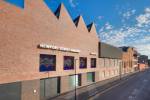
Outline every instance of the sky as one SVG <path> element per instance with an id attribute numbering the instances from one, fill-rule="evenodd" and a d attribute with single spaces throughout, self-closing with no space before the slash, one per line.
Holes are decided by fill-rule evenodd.
<path id="1" fill-rule="evenodd" d="M 97 33 L 101 41 L 104 42 L 108 43 L 112 45 L 120 47 L 121 46 L 131 46 L 136 48 L 141 54 L 148 55 L 150 59 L 150 0 L 44 0 L 47 5 L 53 12 L 56 10 L 60 3 L 63 3 L 68 11 L 72 19 L 76 18 L 78 15 L 82 15 L 86 24 L 88 25 L 89 23 L 94 22 L 97 30 Z M 19 1 L 23 1 L 21 0 L 5 0 L 10 2 Z M 24 7 L 23 4 L 22 7 Z M 18 2 L 21 3 L 23 2 Z"/>

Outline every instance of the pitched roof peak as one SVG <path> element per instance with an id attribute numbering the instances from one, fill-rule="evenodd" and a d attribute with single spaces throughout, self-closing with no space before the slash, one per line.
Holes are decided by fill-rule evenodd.
<path id="1" fill-rule="evenodd" d="M 60 4 L 54 13 L 57 18 L 61 17 L 60 16 L 60 13 L 63 8 L 64 8 L 64 4 L 62 3 L 60 3 Z"/>
<path id="2" fill-rule="evenodd" d="M 78 24 L 82 17 L 80 14 L 79 16 L 78 16 L 73 20 L 76 26 L 78 26 Z"/>
<path id="3" fill-rule="evenodd" d="M 88 25 L 87 26 L 88 31 L 90 32 L 94 24 L 94 22 L 93 22 Z"/>

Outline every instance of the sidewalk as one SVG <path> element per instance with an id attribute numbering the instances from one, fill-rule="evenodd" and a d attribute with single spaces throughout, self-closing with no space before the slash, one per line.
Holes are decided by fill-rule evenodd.
<path id="1" fill-rule="evenodd" d="M 132 76 L 137 74 L 135 73 L 138 73 L 138 70 L 137 72 L 127 73 L 129 74 L 122 75 L 121 79 L 120 80 L 120 76 L 114 77 L 113 78 L 102 81 L 95 83 L 92 84 L 84 87 L 82 87 L 76 90 L 76 100 L 87 100 L 91 97 L 97 94 L 98 93 L 102 92 L 103 91 L 108 88 L 109 88 L 114 85 L 124 80 L 126 80 Z M 53 98 L 54 99 L 48 99 L 51 100 L 75 100 L 75 92 L 74 90 L 66 93 L 65 93 Z"/>

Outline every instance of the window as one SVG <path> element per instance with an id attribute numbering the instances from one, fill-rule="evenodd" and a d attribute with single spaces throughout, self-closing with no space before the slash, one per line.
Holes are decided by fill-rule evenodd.
<path id="1" fill-rule="evenodd" d="M 91 68 L 96 68 L 96 58 L 91 58 Z"/>
<path id="2" fill-rule="evenodd" d="M 109 77 L 109 71 L 106 71 L 106 77 Z"/>
<path id="3" fill-rule="evenodd" d="M 74 88 L 78 86 L 81 86 L 81 74 L 77 74 L 79 75 L 70 75 L 69 78 L 69 84 L 70 88 Z"/>
<path id="4" fill-rule="evenodd" d="M 115 63 L 116 59 L 114 59 L 114 68 L 116 64 Z"/>
<path id="5" fill-rule="evenodd" d="M 80 68 L 87 68 L 87 58 L 85 57 L 80 57 Z"/>
<path id="6" fill-rule="evenodd" d="M 56 55 L 50 55 L 44 54 L 40 54 L 40 72 L 49 71 L 55 71 L 56 69 Z"/>
<path id="7" fill-rule="evenodd" d="M 100 60 L 100 67 L 104 67 L 104 59 L 102 57 Z"/>
<path id="8" fill-rule="evenodd" d="M 51 78 L 41 79 L 40 82 L 40 96 L 41 100 L 50 99 L 52 97 L 57 96 L 60 92 L 60 77 L 54 77 L 56 78 Z"/>
<path id="9" fill-rule="evenodd" d="M 0 84 L 0 100 L 21 100 L 21 95 L 22 97 L 21 92 L 21 82 L 14 82 L 14 83 Z"/>
<path id="10" fill-rule="evenodd" d="M 64 56 L 64 70 L 69 70 L 74 69 L 74 57 L 72 56 Z"/>
<path id="11" fill-rule="evenodd" d="M 104 57 L 104 67 L 106 67 L 106 59 Z"/>
<path id="12" fill-rule="evenodd" d="M 88 72 L 87 75 L 87 82 L 92 83 L 90 82 L 95 82 L 95 73 L 93 72 Z"/>
<path id="13" fill-rule="evenodd" d="M 105 71 L 102 71 L 101 75 L 103 79 L 105 76 Z"/>
<path id="14" fill-rule="evenodd" d="M 108 67 L 111 67 L 112 66 L 111 62 L 112 63 L 111 59 L 107 59 L 109 60 L 109 64 Z"/>

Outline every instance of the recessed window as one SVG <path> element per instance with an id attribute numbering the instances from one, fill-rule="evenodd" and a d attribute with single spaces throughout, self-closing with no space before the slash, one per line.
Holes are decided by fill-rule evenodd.
<path id="1" fill-rule="evenodd" d="M 106 67 L 106 59 L 104 57 L 104 67 Z"/>
<path id="2" fill-rule="evenodd" d="M 95 72 L 88 72 L 87 75 L 87 81 L 88 83 L 95 82 Z"/>
<path id="3" fill-rule="evenodd" d="M 91 58 L 91 68 L 96 68 L 96 58 Z"/>
<path id="4" fill-rule="evenodd" d="M 14 82 L 14 83 L 0 84 L 0 100 L 21 100 L 22 95 L 21 94 L 21 89 L 22 91 L 21 87 L 22 88 L 21 82 Z"/>
<path id="5" fill-rule="evenodd" d="M 77 86 L 81 86 L 81 74 L 76 74 L 78 75 L 70 75 L 69 78 L 69 85 L 71 89 L 77 87 Z"/>
<path id="6" fill-rule="evenodd" d="M 74 69 L 74 57 L 72 56 L 64 56 L 64 70 L 69 70 Z"/>
<path id="7" fill-rule="evenodd" d="M 40 54 L 40 72 L 49 71 L 55 71 L 56 69 L 56 55 L 50 55 L 44 54 Z"/>
<path id="8" fill-rule="evenodd" d="M 58 95 L 59 94 L 61 90 L 60 89 L 60 77 L 52 77 L 54 78 L 50 78 L 42 79 L 40 81 L 40 97 L 41 99 L 39 100 L 45 100 L 46 98 L 46 100 Z"/>
<path id="9" fill-rule="evenodd" d="M 115 67 L 115 63 L 116 59 L 114 59 L 114 65 Z"/>
<path id="10" fill-rule="evenodd" d="M 80 57 L 80 68 L 87 68 L 87 58 L 85 57 Z"/>

